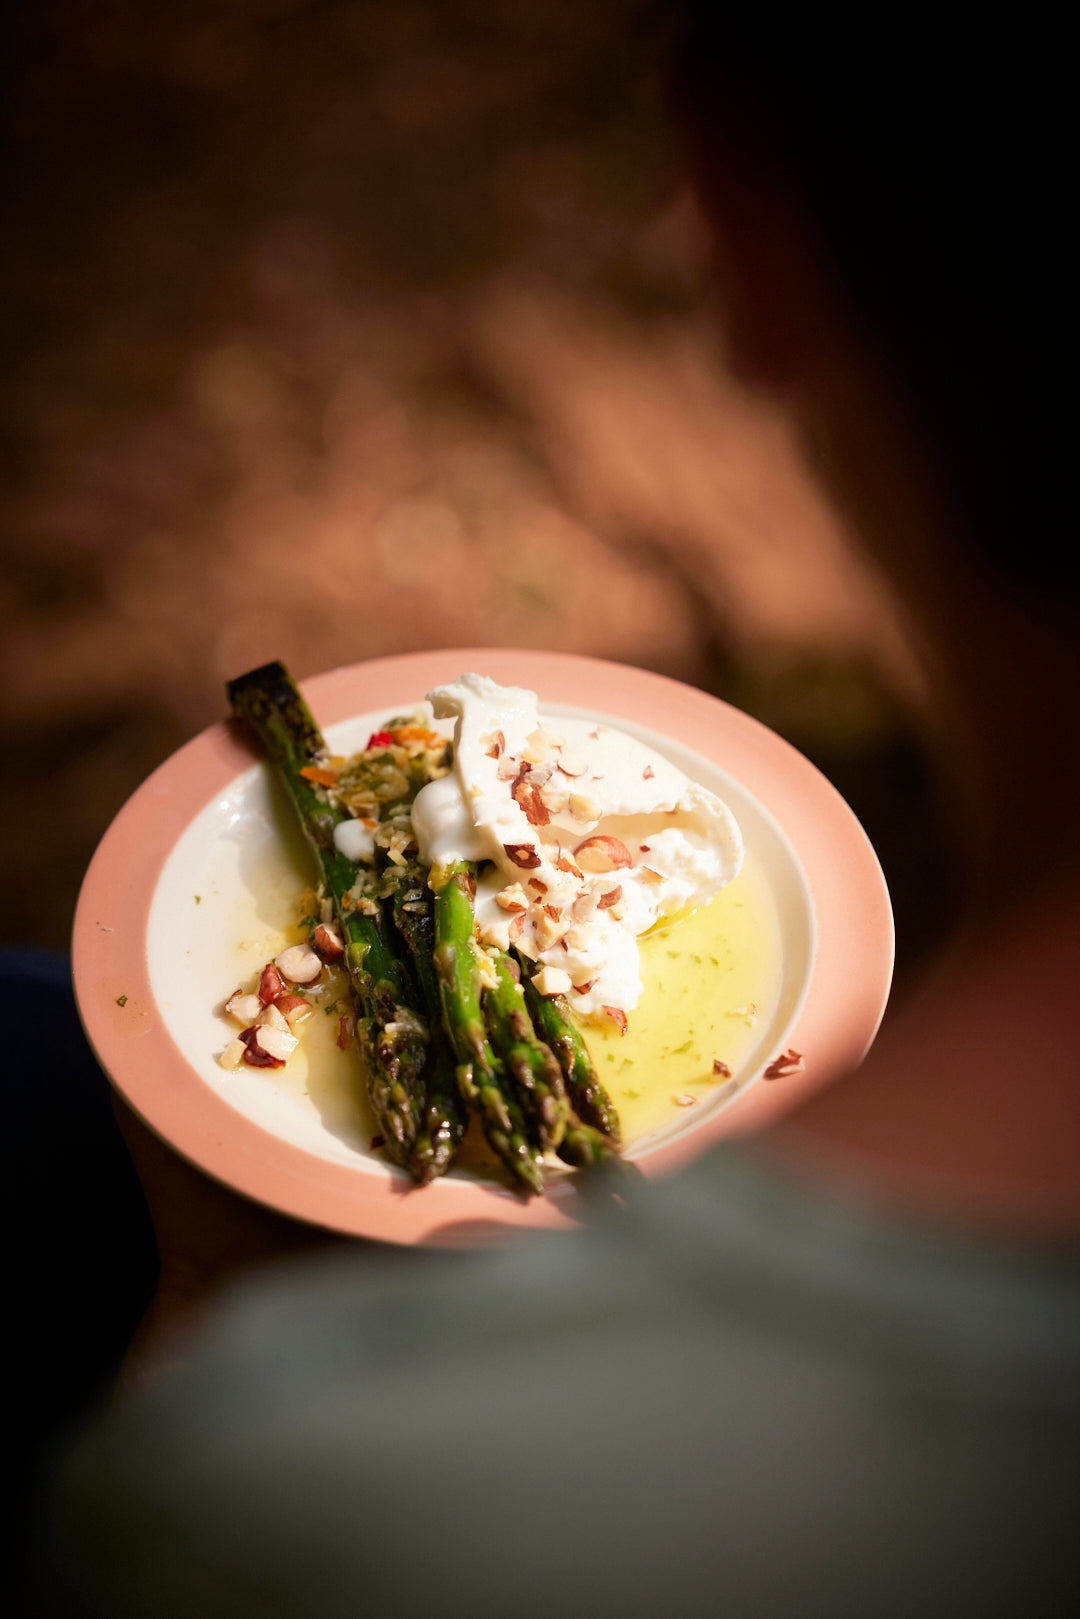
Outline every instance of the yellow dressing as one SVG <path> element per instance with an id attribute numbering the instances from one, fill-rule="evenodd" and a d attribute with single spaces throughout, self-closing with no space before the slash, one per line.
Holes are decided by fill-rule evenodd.
<path id="1" fill-rule="evenodd" d="M 780 933 L 772 897 L 762 873 L 748 855 L 742 873 L 707 906 L 643 937 L 640 946 L 644 990 L 637 1008 L 628 1015 L 628 1032 L 621 1036 L 613 1023 L 588 1023 L 584 1033 L 599 1076 L 619 1111 L 626 1145 L 676 1124 L 692 1122 L 692 1116 L 729 1078 L 713 1069 L 714 1059 L 726 1065 L 733 1077 L 774 1014 L 780 987 Z"/>

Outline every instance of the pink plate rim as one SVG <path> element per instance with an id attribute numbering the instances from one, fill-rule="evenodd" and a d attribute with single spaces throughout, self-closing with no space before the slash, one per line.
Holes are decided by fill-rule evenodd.
<path id="1" fill-rule="evenodd" d="M 556 1184 L 548 1195 L 526 1200 L 503 1188 L 451 1177 L 419 1191 L 324 1160 L 264 1129 L 227 1105 L 191 1068 L 156 1013 L 145 944 L 151 904 L 165 862 L 190 821 L 256 759 L 251 749 L 231 725 L 223 721 L 202 732 L 165 761 L 126 802 L 103 837 L 86 874 L 76 911 L 72 951 L 76 997 L 87 1036 L 113 1085 L 151 1128 L 186 1158 L 236 1191 L 292 1216 L 345 1233 L 390 1242 L 471 1245 L 499 1239 L 515 1228 L 567 1226 L 576 1222 L 572 1176 Z M 299 683 L 320 724 L 327 727 L 368 711 L 412 705 L 429 689 L 475 667 L 498 681 L 539 691 L 542 703 L 572 705 L 651 729 L 712 760 L 743 786 L 781 827 L 803 867 L 817 915 L 817 951 L 808 992 L 787 1042 L 804 1056 L 803 1070 L 777 1082 L 754 1081 L 716 1115 L 640 1160 L 646 1175 L 665 1174 L 722 1137 L 760 1130 L 818 1087 L 858 1065 L 876 1034 L 889 995 L 894 959 L 893 913 L 880 865 L 865 832 L 840 794 L 803 755 L 759 722 L 721 700 L 665 676 L 591 657 L 530 650 L 468 648 L 406 654 L 338 668 Z"/>

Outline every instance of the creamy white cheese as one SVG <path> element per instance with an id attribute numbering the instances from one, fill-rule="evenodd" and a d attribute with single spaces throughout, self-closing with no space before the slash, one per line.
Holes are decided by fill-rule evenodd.
<path id="1" fill-rule="evenodd" d="M 413 828 L 422 858 L 437 866 L 458 859 L 492 863 L 478 879 L 476 910 L 480 942 L 506 949 L 512 944 L 539 964 L 541 989 L 565 993 L 580 1013 L 633 1010 L 641 993 L 637 938 L 663 916 L 705 904 L 740 872 L 744 848 L 737 823 L 725 804 L 648 747 L 618 729 L 575 718 L 541 721 L 535 694 L 468 673 L 428 694 L 436 718 L 454 719 L 454 771 L 420 790 L 412 809 Z"/>
<path id="2" fill-rule="evenodd" d="M 354 862 L 373 860 L 375 850 L 374 834 L 377 828 L 377 823 L 354 818 L 341 821 L 334 828 L 334 845 L 338 852 Z"/>

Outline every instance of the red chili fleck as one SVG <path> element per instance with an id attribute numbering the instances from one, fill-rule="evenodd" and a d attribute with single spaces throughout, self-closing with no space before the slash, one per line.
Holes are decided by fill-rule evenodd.
<path id="1" fill-rule="evenodd" d="M 378 747 L 386 748 L 392 744 L 393 738 L 389 730 L 383 729 L 372 733 L 367 744 L 367 749 Z"/>

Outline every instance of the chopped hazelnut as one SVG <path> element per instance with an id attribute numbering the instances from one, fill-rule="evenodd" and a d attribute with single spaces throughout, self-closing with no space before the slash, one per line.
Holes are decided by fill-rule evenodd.
<path id="1" fill-rule="evenodd" d="M 630 867 L 631 857 L 625 842 L 609 834 L 597 834 L 582 841 L 574 850 L 575 859 L 583 871 L 600 873 Z"/>
<path id="2" fill-rule="evenodd" d="M 322 961 L 308 945 L 296 945 L 288 948 L 275 958 L 274 964 L 285 978 L 294 983 L 310 983 L 317 979 L 322 970 Z"/>
<path id="3" fill-rule="evenodd" d="M 542 995 L 548 996 L 568 993 L 572 986 L 570 976 L 564 969 L 544 966 L 533 976 L 531 981 L 534 988 Z"/>
<path id="4" fill-rule="evenodd" d="M 495 901 L 504 911 L 527 911 L 529 900 L 521 883 L 513 883 L 500 890 L 495 896 Z"/>
<path id="5" fill-rule="evenodd" d="M 778 1056 L 764 1071 L 763 1078 L 767 1080 L 773 1080 L 788 1076 L 804 1069 L 804 1060 L 802 1054 L 790 1049 Z"/>
<path id="6" fill-rule="evenodd" d="M 527 869 L 534 869 L 540 866 L 541 862 L 540 854 L 533 845 L 526 843 L 503 845 L 504 851 L 512 863 L 520 868 Z"/>

